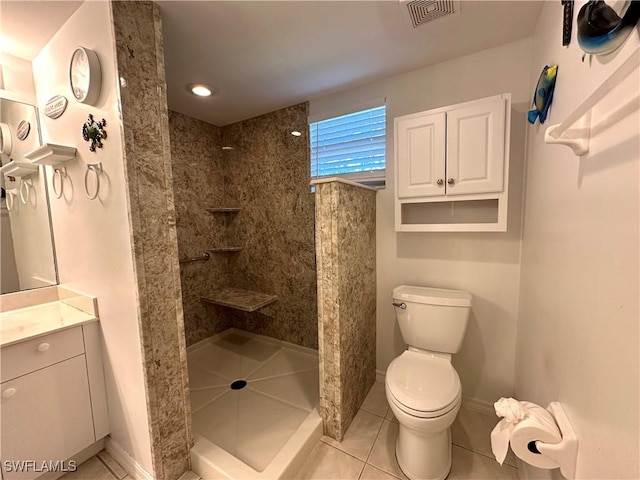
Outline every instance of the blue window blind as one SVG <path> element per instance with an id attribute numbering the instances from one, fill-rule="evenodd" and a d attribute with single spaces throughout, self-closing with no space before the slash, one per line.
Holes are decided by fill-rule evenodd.
<path id="1" fill-rule="evenodd" d="M 384 183 L 386 147 L 385 143 L 386 135 L 386 108 L 385 105 L 324 120 L 310 124 L 311 172 L 312 178 L 331 176 L 343 176 L 360 182 Z"/>

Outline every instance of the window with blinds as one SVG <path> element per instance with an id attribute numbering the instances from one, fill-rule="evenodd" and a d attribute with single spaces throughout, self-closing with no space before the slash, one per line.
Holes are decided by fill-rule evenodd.
<path id="1" fill-rule="evenodd" d="M 316 122 L 310 124 L 311 172 L 312 178 L 332 176 L 340 176 L 355 181 L 372 185 L 384 185 L 385 178 L 386 136 L 386 108 L 384 105 Z"/>

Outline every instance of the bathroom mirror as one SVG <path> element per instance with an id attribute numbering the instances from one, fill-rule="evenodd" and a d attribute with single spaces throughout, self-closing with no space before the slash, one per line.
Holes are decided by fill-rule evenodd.
<path id="1" fill-rule="evenodd" d="M 28 104 L 6 99 L 0 97 L 0 122 L 3 126 L 3 144 L 12 145 L 11 149 L 3 149 L 2 158 L 2 166 L 15 162 L 14 168 L 7 174 L 3 171 L 0 181 L 2 186 L 0 238 L 1 256 L 0 260 L 1 268 L 0 289 L 2 294 L 57 284 L 57 280 L 47 187 L 44 166 L 32 166 L 24 155 L 41 146 L 40 133 L 36 108 Z M 25 135 L 27 123 L 29 127 Z"/>

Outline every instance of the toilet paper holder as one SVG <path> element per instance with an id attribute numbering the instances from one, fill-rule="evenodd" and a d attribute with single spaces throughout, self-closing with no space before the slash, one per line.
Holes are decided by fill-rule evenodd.
<path id="1" fill-rule="evenodd" d="M 562 436 L 562 440 L 558 443 L 553 444 L 540 441 L 530 442 L 529 449 L 532 453 L 543 454 L 558 464 L 561 474 L 569 480 L 575 480 L 575 475 L 578 446 L 578 439 L 560 402 L 551 402 L 546 409 L 552 414 L 555 419 Z"/>

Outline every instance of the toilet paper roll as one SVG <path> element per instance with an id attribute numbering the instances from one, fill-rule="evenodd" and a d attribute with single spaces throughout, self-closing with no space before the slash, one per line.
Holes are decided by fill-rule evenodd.
<path id="1" fill-rule="evenodd" d="M 562 435 L 553 417 L 548 411 L 537 405 L 533 404 L 527 404 L 527 416 L 517 423 L 514 427 L 510 437 L 510 444 L 514 454 L 524 461 L 538 468 L 549 469 L 557 468 L 559 465 L 553 460 L 545 455 L 536 452 L 535 442 L 538 441 L 551 444 L 558 443 L 562 440 Z"/>

